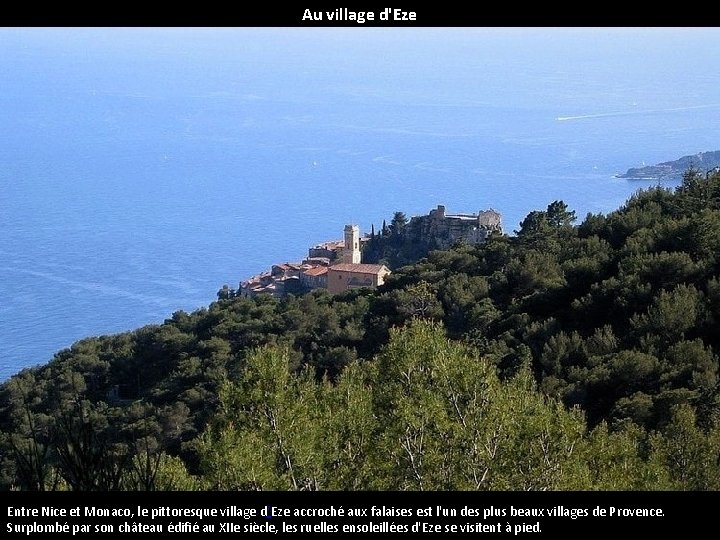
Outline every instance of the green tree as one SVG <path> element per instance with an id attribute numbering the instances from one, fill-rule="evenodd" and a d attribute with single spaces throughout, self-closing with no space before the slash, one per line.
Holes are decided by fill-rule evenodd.
<path id="1" fill-rule="evenodd" d="M 703 490 L 720 490 L 720 464 L 717 459 L 720 454 L 720 428 L 715 424 L 706 432 L 697 426 L 695 411 L 688 404 L 677 406 L 670 423 L 662 434 L 656 434 L 651 441 L 652 449 L 650 460 L 666 467 L 670 473 L 674 489 Z"/>
<path id="2" fill-rule="evenodd" d="M 700 303 L 700 294 L 693 285 L 680 285 L 669 291 L 662 290 L 645 313 L 633 316 L 630 322 L 637 332 L 646 332 L 656 336 L 665 344 L 673 343 L 682 339 L 697 323 L 702 311 L 702 307 Z"/>
<path id="3" fill-rule="evenodd" d="M 605 422 L 601 422 L 589 435 L 585 451 L 587 462 L 590 472 L 593 489 L 604 490 L 656 490 L 671 489 L 672 485 L 665 464 L 647 460 L 645 449 L 647 445 L 647 433 L 639 426 L 631 422 L 623 422 L 614 430 L 610 430 Z"/>
<path id="4" fill-rule="evenodd" d="M 406 215 L 400 211 L 396 211 L 393 216 L 390 226 L 390 233 L 393 235 L 400 235 L 403 231 L 408 221 Z"/>
<path id="5" fill-rule="evenodd" d="M 429 319 L 440 319 L 443 315 L 443 309 L 431 285 L 423 280 L 418 283 L 411 285 L 402 290 L 396 290 L 391 293 L 397 305 L 397 311 L 401 318 L 406 319 L 416 318 Z"/>
<path id="6" fill-rule="evenodd" d="M 226 383 L 221 392 L 221 416 L 219 425 L 198 444 L 204 457 L 202 464 L 212 485 L 219 489 L 317 489 L 324 486 L 321 455 L 322 439 L 320 428 L 317 388 L 309 369 L 295 377 L 290 372 L 288 351 L 275 348 L 262 348 L 249 355 L 238 384 Z"/>
<path id="7" fill-rule="evenodd" d="M 515 231 L 514 231 L 519 238 L 531 238 L 537 235 L 545 232 L 549 224 L 546 212 L 540 211 L 532 211 L 526 216 L 520 224 L 520 229 Z"/>
<path id="8" fill-rule="evenodd" d="M 562 200 L 556 200 L 548 205 L 545 216 L 548 223 L 554 227 L 569 227 L 576 221 L 576 215 L 575 211 L 569 211 L 567 206 Z"/>
<path id="9" fill-rule="evenodd" d="M 584 481 L 583 465 L 573 450 L 584 432 L 584 422 L 578 413 L 565 411 L 559 403 L 547 400 L 535 392 L 531 376 L 524 370 L 507 384 L 499 381 L 491 364 L 480 359 L 462 345 L 448 341 L 437 326 L 427 322 L 417 321 L 406 330 L 394 333 L 388 346 L 378 359 L 378 375 L 383 384 L 375 399 L 384 428 L 380 444 L 382 454 L 390 456 L 387 487 L 395 489 L 557 489 L 566 484 L 581 485 Z"/>
<path id="10" fill-rule="evenodd" d="M 2 453 L 2 465 L 9 477 L 6 481 L 13 487 L 36 491 L 51 490 L 57 488 L 60 478 L 56 470 L 52 465 L 52 443 L 53 423 L 51 415 L 36 410 L 41 403 L 42 388 L 31 371 L 24 371 L 11 379 L 3 386 L 4 400 L 7 404 L 2 412 L 13 411 L 5 418 L 12 419 L 12 430 L 7 430 L 0 441 L 6 451 Z"/>
<path id="11" fill-rule="evenodd" d="M 351 362 L 343 371 L 336 384 L 324 383 L 322 387 L 324 397 L 321 401 L 322 432 L 323 446 L 322 452 L 325 477 L 323 488 L 334 490 L 354 490 L 367 489 L 375 485 L 379 469 L 374 468 L 374 460 L 383 458 L 376 455 L 376 437 L 381 427 L 373 407 L 373 385 L 378 383 L 375 374 L 375 365 L 368 363 Z"/>
<path id="12" fill-rule="evenodd" d="M 555 258 L 550 254 L 534 250 L 528 250 L 522 258 L 512 259 L 505 269 L 508 281 L 517 296 L 524 296 L 535 292 L 562 287 L 566 283 L 561 267 Z"/>

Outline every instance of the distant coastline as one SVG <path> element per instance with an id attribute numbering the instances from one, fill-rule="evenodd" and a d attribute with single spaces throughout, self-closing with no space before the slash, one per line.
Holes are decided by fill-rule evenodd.
<path id="1" fill-rule="evenodd" d="M 714 170 L 720 167 L 720 151 L 711 151 L 707 152 L 701 152 L 697 154 L 684 156 L 674 161 L 663 162 L 654 165 L 628 169 L 626 173 L 615 176 L 618 178 L 637 180 L 648 180 L 652 181 L 663 180 L 680 180 L 688 169 L 694 168 L 698 170 L 702 173 L 706 173 Z"/>

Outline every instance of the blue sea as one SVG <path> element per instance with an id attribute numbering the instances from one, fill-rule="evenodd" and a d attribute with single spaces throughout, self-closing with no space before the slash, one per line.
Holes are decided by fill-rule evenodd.
<path id="1" fill-rule="evenodd" d="M 164 320 L 177 310 L 189 311 L 210 304 L 223 284 L 233 285 L 277 262 L 300 259 L 312 243 L 341 237 L 344 223 L 358 223 L 365 232 L 399 209 L 410 215 L 424 214 L 441 202 L 452 212 L 472 212 L 491 207 L 502 213 L 505 229 L 511 233 L 527 213 L 560 198 L 579 214 L 613 211 L 637 189 L 649 185 L 612 177 L 628 168 L 720 148 L 720 29 L 710 29 L 256 28 L 200 29 L 0 28 L 0 381 L 26 367 L 49 361 L 57 351 L 86 336 L 117 333 Z"/>

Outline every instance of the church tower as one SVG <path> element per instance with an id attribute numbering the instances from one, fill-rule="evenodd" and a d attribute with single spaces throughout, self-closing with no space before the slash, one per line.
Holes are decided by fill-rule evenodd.
<path id="1" fill-rule="evenodd" d="M 358 264 L 361 262 L 360 241 L 359 225 L 351 225 L 347 224 L 344 229 L 344 242 L 345 246 L 342 253 L 342 262 L 345 263 Z"/>

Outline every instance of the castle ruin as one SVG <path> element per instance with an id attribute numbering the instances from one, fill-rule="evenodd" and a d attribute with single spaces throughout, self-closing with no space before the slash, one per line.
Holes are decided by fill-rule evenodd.
<path id="1" fill-rule="evenodd" d="M 482 243 L 492 234 L 502 234 L 502 227 L 501 214 L 492 209 L 480 211 L 476 214 L 447 214 L 445 205 L 438 205 L 436 209 L 431 210 L 428 215 L 412 217 L 409 223 L 410 228 L 421 238 L 427 240 L 432 238 L 439 249 L 448 249 L 458 241 L 462 241 L 473 244 Z"/>

